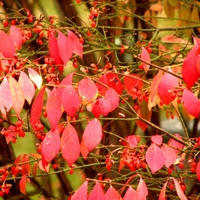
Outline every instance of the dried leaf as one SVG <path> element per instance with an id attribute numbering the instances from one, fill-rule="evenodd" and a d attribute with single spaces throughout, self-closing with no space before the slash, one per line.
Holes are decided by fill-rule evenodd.
<path id="1" fill-rule="evenodd" d="M 20 73 L 19 79 L 18 81 L 23 91 L 24 96 L 28 103 L 31 104 L 31 102 L 34 96 L 35 92 L 35 88 L 33 83 L 29 78 L 26 73 L 25 74 L 22 70 Z"/>
<path id="2" fill-rule="evenodd" d="M 16 113 L 18 117 L 20 117 L 20 113 L 24 105 L 25 99 L 23 91 L 20 85 L 14 78 L 10 77 L 9 83 L 12 96 L 13 106 L 12 106 Z"/>
<path id="3" fill-rule="evenodd" d="M 42 75 L 37 74 L 39 73 L 37 72 L 33 69 L 32 68 L 28 68 L 28 71 L 30 79 L 32 80 L 39 90 L 41 88 L 43 80 L 41 76 Z"/>

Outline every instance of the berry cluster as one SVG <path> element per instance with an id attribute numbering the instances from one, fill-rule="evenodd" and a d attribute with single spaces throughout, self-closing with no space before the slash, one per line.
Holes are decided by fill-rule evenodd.
<path id="1" fill-rule="evenodd" d="M 109 172 L 111 168 L 114 163 L 114 160 L 112 160 L 110 155 L 106 155 L 106 162 L 105 160 L 106 164 L 106 168 Z"/>
<path id="2" fill-rule="evenodd" d="M 5 184 L 4 182 L 4 184 L 0 186 L 0 197 L 3 197 L 4 195 L 8 195 L 10 191 L 11 185 L 12 184 Z"/>
<path id="3" fill-rule="evenodd" d="M 16 125 L 15 130 L 17 133 L 19 137 L 25 137 L 25 132 L 24 132 L 22 127 L 23 123 L 23 122 L 24 121 L 20 120 L 16 122 Z"/>
<path id="4" fill-rule="evenodd" d="M 45 137 L 44 128 L 44 127 L 40 121 L 38 121 L 34 128 L 35 134 L 38 140 L 39 139 L 41 141 L 43 141 Z"/>
<path id="5" fill-rule="evenodd" d="M 142 146 L 138 148 L 141 148 L 139 149 L 130 149 L 126 148 L 124 149 L 122 154 L 121 157 L 120 162 L 121 164 L 121 161 L 123 166 L 127 166 L 131 171 L 134 171 L 140 168 L 141 168 L 145 169 L 146 167 L 145 156 L 143 152 L 144 152 L 144 148 Z"/>

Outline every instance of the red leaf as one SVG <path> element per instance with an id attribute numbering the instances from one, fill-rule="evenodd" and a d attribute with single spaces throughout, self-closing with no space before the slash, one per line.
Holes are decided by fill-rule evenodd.
<path id="1" fill-rule="evenodd" d="M 28 71 L 30 79 L 32 80 L 39 90 L 41 88 L 43 80 L 41 76 L 42 75 L 37 74 L 39 73 L 37 72 L 33 69 L 32 68 L 28 68 Z"/>
<path id="2" fill-rule="evenodd" d="M 183 149 L 184 145 L 181 143 L 175 140 L 170 138 L 169 142 L 168 140 L 168 145 L 172 147 L 176 154 L 177 156 L 182 149 Z M 178 134 L 174 134 L 174 137 L 175 135 L 178 139 L 182 140 L 182 137 Z"/>
<path id="3" fill-rule="evenodd" d="M 197 164 L 196 169 L 197 178 L 200 183 L 200 160 Z"/>
<path id="4" fill-rule="evenodd" d="M 30 169 L 31 171 L 29 160 L 29 155 L 25 154 L 24 154 L 20 156 L 21 158 L 21 165 L 20 166 L 22 167 L 21 172 L 22 175 L 30 175 Z M 23 164 L 24 163 L 26 164 Z"/>
<path id="5" fill-rule="evenodd" d="M 49 38 L 49 51 L 50 57 L 54 59 L 54 61 L 58 68 L 60 72 L 63 72 L 63 63 L 62 59 L 61 59 L 59 54 L 57 40 L 53 32 L 51 32 Z"/>
<path id="6" fill-rule="evenodd" d="M 134 91 L 135 89 L 139 91 L 141 91 L 142 87 L 143 87 L 143 83 L 139 75 L 135 74 L 129 74 L 129 76 L 125 76 L 124 81 L 124 85 L 125 89 L 129 95 L 131 95 L 133 99 L 137 98 L 137 96 L 135 92 Z"/>
<path id="7" fill-rule="evenodd" d="M 91 192 L 89 197 L 88 200 L 106 200 L 105 197 L 104 193 L 100 184 L 96 181 L 96 184 Z"/>
<path id="8" fill-rule="evenodd" d="M 147 102 L 144 100 L 143 100 L 140 105 L 140 108 L 137 112 L 138 115 L 143 118 L 149 121 L 151 119 L 152 111 L 153 110 L 149 110 L 148 107 Z M 148 126 L 147 124 L 140 120 L 137 120 L 136 123 L 144 132 Z"/>
<path id="9" fill-rule="evenodd" d="M 164 156 L 164 161 L 165 159 L 164 165 L 168 168 L 173 164 L 175 163 L 176 159 L 176 154 L 174 150 L 175 149 L 173 149 L 170 147 L 164 144 L 163 145 L 161 148 L 162 151 Z"/>
<path id="10" fill-rule="evenodd" d="M 87 200 L 87 193 L 88 185 L 88 181 L 85 181 L 76 191 L 73 195 L 72 194 L 71 200 Z"/>
<path id="11" fill-rule="evenodd" d="M 200 47 L 199 44 L 195 44 L 191 51 L 189 52 L 184 60 L 182 68 L 182 76 L 188 87 L 190 89 L 198 79 L 200 76 L 197 70 L 197 64 L 198 56 L 200 51 Z"/>
<path id="12" fill-rule="evenodd" d="M 20 85 L 14 78 L 10 77 L 9 83 L 12 96 L 13 104 L 13 108 L 15 111 L 18 117 L 20 116 L 20 113 L 24 105 L 25 100 L 23 91 Z"/>
<path id="13" fill-rule="evenodd" d="M 58 31 L 58 37 L 57 42 L 59 55 L 62 60 L 64 63 L 65 64 L 69 61 L 72 55 L 73 49 L 73 45 L 70 40 L 70 39 L 65 36 L 62 32 Z"/>
<path id="14" fill-rule="evenodd" d="M 83 136 L 84 144 L 87 148 L 90 153 L 100 142 L 102 138 L 102 128 L 100 123 L 98 119 L 94 119 L 88 123 L 84 131 Z M 81 152 L 82 154 L 82 150 L 81 148 Z"/>
<path id="15" fill-rule="evenodd" d="M 121 196 L 119 194 L 116 190 L 116 189 L 111 186 L 110 186 L 105 195 L 105 199 L 108 200 L 122 200 Z"/>
<path id="16" fill-rule="evenodd" d="M 137 195 L 136 193 L 137 193 L 135 189 L 133 189 L 130 185 L 126 192 L 123 198 L 123 200 L 138 200 L 136 199 Z"/>
<path id="17" fill-rule="evenodd" d="M 168 182 L 166 182 L 163 186 L 159 195 L 159 199 L 157 200 L 166 200 L 166 187 Z"/>
<path id="18" fill-rule="evenodd" d="M 119 96 L 118 94 L 114 89 L 110 88 L 106 91 L 105 98 L 108 102 L 110 102 L 111 107 L 110 112 L 111 112 L 116 109 L 119 105 Z"/>
<path id="19" fill-rule="evenodd" d="M 35 99 L 31 108 L 31 111 L 30 122 L 33 128 L 34 128 L 36 124 L 40 118 L 40 117 L 42 113 L 43 101 L 45 89 L 45 87 L 42 88 L 44 89 L 41 89 L 39 93 Z"/>
<path id="20" fill-rule="evenodd" d="M 113 89 L 120 95 L 122 94 L 123 88 L 122 84 L 119 78 L 116 73 L 109 73 L 111 72 L 107 73 L 101 76 L 96 84 L 100 94 L 104 96 L 106 91 L 109 89 L 107 88 L 111 88 Z M 107 87 L 103 86 L 105 85 L 109 86 Z"/>
<path id="21" fill-rule="evenodd" d="M 11 36 L 9 36 L 4 32 L 0 30 L 0 50 L 5 58 L 13 58 L 16 53 L 15 45 L 14 44 L 10 37 Z"/>
<path id="22" fill-rule="evenodd" d="M 78 90 L 79 94 L 82 99 L 83 106 L 84 105 L 85 105 L 93 101 L 97 98 L 98 94 L 98 90 L 96 85 L 95 84 L 92 80 L 88 78 L 85 78 L 81 80 L 78 85 Z"/>
<path id="23" fill-rule="evenodd" d="M 86 145 L 85 146 L 84 138 L 82 138 L 81 142 L 81 146 L 80 150 L 82 155 L 84 159 L 87 159 L 87 154 L 88 156 L 89 151 Z"/>
<path id="24" fill-rule="evenodd" d="M 62 93 L 65 88 L 64 86 L 68 85 L 72 85 L 72 81 L 73 75 L 75 73 L 71 73 L 63 79 L 60 83 L 59 86 L 61 86 L 57 88 L 57 89 L 58 92 L 61 98 L 62 94 Z"/>
<path id="25" fill-rule="evenodd" d="M 16 132 L 15 126 L 11 125 L 10 125 L 8 129 L 6 130 L 3 129 L 1 133 L 3 134 L 1 135 L 5 135 L 7 144 L 11 141 L 14 139 L 12 138 L 16 138 L 18 133 L 19 132 Z"/>
<path id="26" fill-rule="evenodd" d="M 153 78 L 153 81 L 151 85 L 150 92 L 150 99 L 152 103 L 154 99 L 157 94 L 157 90 L 159 83 L 162 78 L 163 74 L 164 73 L 160 70 L 157 75 Z"/>
<path id="27" fill-rule="evenodd" d="M 10 28 L 10 37 L 15 45 L 17 49 L 20 49 L 22 45 L 22 42 L 23 38 L 20 30 L 17 26 L 11 25 Z"/>
<path id="28" fill-rule="evenodd" d="M 147 48 L 142 47 L 141 58 L 143 60 L 149 63 L 151 62 L 149 53 L 148 52 L 146 49 Z M 150 67 L 150 65 L 143 62 L 142 61 L 142 66 L 145 72 L 147 73 Z"/>
<path id="29" fill-rule="evenodd" d="M 158 85 L 158 94 L 160 98 L 163 102 L 163 103 L 167 105 L 172 102 L 175 98 L 177 96 L 173 95 L 172 95 L 174 91 L 175 88 L 178 87 L 179 83 L 178 84 L 178 79 L 172 75 L 168 73 L 165 73 L 162 78 Z"/>
<path id="30" fill-rule="evenodd" d="M 83 55 L 82 54 L 83 50 L 83 46 L 79 41 L 79 39 L 72 31 L 68 30 L 68 37 L 73 45 L 72 44 L 73 49 L 73 53 L 79 55 L 82 59 Z"/>
<path id="31" fill-rule="evenodd" d="M 72 165 L 78 158 L 80 154 L 80 144 L 78 135 L 74 127 L 70 124 L 69 124 L 66 126 L 61 139 L 61 150 L 63 158 L 64 158 L 69 166 L 73 166 Z"/>
<path id="32" fill-rule="evenodd" d="M 55 158 L 58 153 L 60 149 L 60 139 L 59 134 L 57 130 L 54 131 L 50 130 L 46 135 L 43 141 L 42 142 L 42 148 L 41 150 L 42 154 L 43 166 L 45 169 L 46 165 L 46 161 L 48 163 Z"/>
<path id="33" fill-rule="evenodd" d="M 156 144 L 152 143 L 150 147 L 147 149 L 145 157 L 146 160 L 148 165 L 152 172 L 154 175 L 154 173 L 162 168 L 165 162 L 163 153 L 162 151 Z"/>
<path id="34" fill-rule="evenodd" d="M 94 103 L 94 104 L 92 108 L 92 112 L 97 119 L 101 114 L 104 116 L 108 115 L 111 109 L 110 101 L 109 103 L 106 99 L 100 98 Z"/>
<path id="35" fill-rule="evenodd" d="M 26 73 L 25 74 L 22 70 L 20 73 L 19 79 L 18 81 L 21 87 L 25 98 L 30 105 L 31 103 L 31 102 L 34 96 L 35 92 L 35 88 L 33 83 L 29 78 Z"/>
<path id="36" fill-rule="evenodd" d="M 5 76 L 0 86 L 0 109 L 4 116 L 5 114 L 6 116 L 6 110 L 7 112 L 12 108 L 13 102 L 12 95 L 8 81 L 6 77 Z"/>
<path id="37" fill-rule="evenodd" d="M 68 115 L 73 116 L 77 113 L 76 112 L 78 109 L 80 105 L 80 100 L 78 95 L 76 91 L 73 87 L 72 85 L 66 85 L 62 93 L 61 101 L 63 105 L 65 111 Z"/>
<path id="38" fill-rule="evenodd" d="M 60 119 L 62 115 L 61 100 L 58 93 L 56 89 L 54 88 L 50 94 L 47 100 L 46 107 L 47 116 L 49 121 L 50 122 L 52 131 L 54 131 L 55 130 Z"/>
<path id="39" fill-rule="evenodd" d="M 171 177 L 171 179 L 173 179 L 175 186 L 178 197 L 182 200 L 187 200 L 187 198 L 184 193 L 182 189 L 181 188 L 180 184 L 179 183 L 175 178 Z"/>
<path id="40" fill-rule="evenodd" d="M 23 175 L 19 183 L 20 191 L 21 193 L 26 194 L 26 175 Z"/>
<path id="41" fill-rule="evenodd" d="M 160 146 L 162 144 L 163 140 L 162 136 L 160 135 L 154 135 L 152 136 L 151 137 L 151 141 L 157 145 Z"/>
<path id="42" fill-rule="evenodd" d="M 190 90 L 186 89 L 184 89 L 182 99 L 183 97 L 183 103 L 188 113 L 196 118 L 198 118 L 200 111 L 200 102 L 198 98 L 194 96 L 194 95 Z"/>
<path id="43" fill-rule="evenodd" d="M 146 196 L 148 195 L 148 190 L 146 185 L 143 179 L 141 177 L 137 188 L 136 194 L 137 196 L 137 200 L 146 200 Z"/>

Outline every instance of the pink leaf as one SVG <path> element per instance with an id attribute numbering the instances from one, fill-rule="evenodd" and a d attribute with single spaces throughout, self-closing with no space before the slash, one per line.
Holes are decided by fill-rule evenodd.
<path id="1" fill-rule="evenodd" d="M 73 45 L 70 40 L 70 39 L 66 37 L 63 33 L 59 31 L 58 33 L 58 37 L 57 42 L 59 55 L 62 60 L 64 63 L 65 64 L 69 61 L 72 55 L 73 49 Z"/>
<path id="2" fill-rule="evenodd" d="M 101 114 L 104 116 L 108 115 L 111 109 L 110 101 L 109 103 L 106 99 L 100 98 L 94 103 L 94 104 L 92 108 L 92 112 L 97 119 Z"/>
<path id="3" fill-rule="evenodd" d="M 110 102 L 111 107 L 110 112 L 111 112 L 116 109 L 119 105 L 119 96 L 118 94 L 114 89 L 110 88 L 106 91 L 105 98 L 108 102 Z"/>
<path id="4" fill-rule="evenodd" d="M 168 140 L 168 145 L 172 147 L 176 154 L 177 156 L 182 149 L 183 149 L 184 145 L 181 143 L 175 140 L 170 138 L 169 142 Z M 174 134 L 174 137 L 175 135 L 178 139 L 182 140 L 182 137 L 178 134 Z"/>
<path id="5" fill-rule="evenodd" d="M 72 194 L 71 200 L 87 200 L 87 193 L 88 185 L 88 181 L 85 181 L 76 191 L 73 195 Z"/>
<path id="6" fill-rule="evenodd" d="M 32 105 L 31 110 L 30 122 L 33 128 L 34 128 L 36 124 L 40 118 L 42 111 L 43 103 L 45 88 L 44 86 L 43 89 L 42 88 L 40 92 L 39 92 Z"/>
<path id="7" fill-rule="evenodd" d="M 178 84 L 178 79 L 174 76 L 168 73 L 165 73 L 162 78 L 158 85 L 158 94 L 160 98 L 163 102 L 163 103 L 167 105 L 172 102 L 175 98 L 177 96 L 173 95 L 172 95 L 176 87 L 178 87 L 179 83 Z"/>
<path id="8" fill-rule="evenodd" d="M 30 79 L 32 80 L 39 90 L 41 88 L 43 80 L 41 76 L 42 75 L 37 74 L 39 73 L 37 72 L 33 69 L 32 68 L 28 68 L 28 71 Z"/>
<path id="9" fill-rule="evenodd" d="M 126 192 L 123 198 L 123 200 L 137 200 L 136 198 L 137 196 L 136 195 L 136 191 L 137 190 L 133 189 L 130 185 Z"/>
<path id="10" fill-rule="evenodd" d="M 0 109 L 4 116 L 5 114 L 6 116 L 6 111 L 8 112 L 11 108 L 13 104 L 12 94 L 10 88 L 8 81 L 6 77 L 5 76 L 0 86 Z"/>
<path id="11" fill-rule="evenodd" d="M 63 63 L 62 59 L 61 59 L 59 54 L 57 40 L 53 32 L 51 32 L 49 38 L 49 51 L 50 57 L 54 59 L 54 61 L 58 68 L 60 72 L 63 72 Z"/>
<path id="12" fill-rule="evenodd" d="M 168 182 L 166 182 L 163 186 L 159 195 L 159 199 L 157 200 L 166 200 L 166 187 Z"/>
<path id="13" fill-rule="evenodd" d="M 129 74 L 129 76 L 125 76 L 124 81 L 124 85 L 125 89 L 129 95 L 131 95 L 133 99 L 136 99 L 137 97 L 135 90 L 137 91 L 141 91 L 143 86 L 143 83 L 139 75 L 135 74 Z"/>
<path id="14" fill-rule="evenodd" d="M 131 149 L 132 148 L 136 147 L 138 144 L 138 140 L 136 135 L 131 135 L 126 137 L 125 138 L 126 141 L 127 139 L 128 145 Z"/>
<path id="15" fill-rule="evenodd" d="M 55 130 L 60 119 L 62 115 L 61 101 L 58 93 L 56 89 L 54 88 L 50 94 L 47 100 L 46 107 L 47 116 L 49 121 L 51 125 L 51 129 L 54 130 Z"/>
<path id="16" fill-rule="evenodd" d="M 76 112 L 78 109 L 80 105 L 80 100 L 78 95 L 76 91 L 73 87 L 72 85 L 66 85 L 62 93 L 61 101 L 65 111 L 68 115 L 73 116 L 77 113 Z"/>
<path id="17" fill-rule="evenodd" d="M 62 94 L 62 93 L 65 88 L 64 86 L 68 85 L 72 85 L 72 81 L 73 75 L 75 73 L 71 73 L 63 79 L 60 83 L 59 86 L 61 86 L 57 88 L 57 89 L 58 92 L 61 98 Z"/>
<path id="18" fill-rule="evenodd" d="M 165 161 L 164 160 L 164 156 L 162 151 L 156 144 L 152 143 L 150 147 L 147 149 L 145 157 L 146 160 L 148 165 L 151 170 L 153 174 L 157 171 L 161 169 L 163 166 Z"/>
<path id="19" fill-rule="evenodd" d="M 84 131 L 83 136 L 84 143 L 90 153 L 98 144 L 99 144 L 102 138 L 102 128 L 100 123 L 98 119 L 93 119 L 93 120 L 89 122 Z M 81 152 L 82 154 L 82 151 Z"/>
<path id="20" fill-rule="evenodd" d="M 122 200 L 121 196 L 119 194 L 116 190 L 116 189 L 111 186 L 110 186 L 106 193 L 105 194 L 105 199 L 108 200 Z"/>
<path id="21" fill-rule="evenodd" d="M 22 34 L 20 30 L 17 26 L 11 25 L 10 28 L 10 37 L 14 43 L 17 49 L 20 49 L 22 45 L 22 41 L 23 39 Z"/>
<path id="22" fill-rule="evenodd" d="M 78 90 L 79 94 L 82 99 L 83 106 L 84 105 L 85 105 L 93 101 L 97 98 L 98 94 L 98 90 L 96 85 L 95 84 L 92 80 L 88 78 L 85 78 L 81 80 L 78 85 Z"/>
<path id="23" fill-rule="evenodd" d="M 197 164 L 196 169 L 197 178 L 200 183 L 200 160 Z"/>
<path id="24" fill-rule="evenodd" d="M 19 183 L 20 192 L 24 194 L 26 194 L 26 175 L 23 175 Z"/>
<path id="25" fill-rule="evenodd" d="M 175 186 L 178 197 L 182 200 L 187 200 L 187 198 L 184 193 L 182 189 L 181 188 L 180 184 L 179 183 L 175 178 L 171 177 L 171 179 L 173 179 Z"/>
<path id="26" fill-rule="evenodd" d="M 23 91 L 24 96 L 28 103 L 31 104 L 31 102 L 34 96 L 35 92 L 35 88 L 33 83 L 29 78 L 26 73 L 25 74 L 22 70 L 20 73 L 19 79 L 18 81 Z"/>
<path id="27" fill-rule="evenodd" d="M 146 200 L 146 196 L 148 195 L 148 190 L 146 185 L 143 179 L 141 177 L 137 188 L 136 194 L 137 196 L 137 200 Z"/>
<path id="28" fill-rule="evenodd" d="M 185 108 L 189 114 L 197 118 L 198 118 L 200 111 L 200 102 L 198 98 L 194 96 L 194 95 L 190 90 L 186 89 L 184 89 L 183 94 L 183 103 L 185 107 Z"/>
<path id="29" fill-rule="evenodd" d="M 74 127 L 70 124 L 69 124 L 66 126 L 61 139 L 61 150 L 63 158 L 64 158 L 69 166 L 73 166 L 72 165 L 78 158 L 80 154 L 80 144 L 79 140 L 78 135 Z"/>
<path id="30" fill-rule="evenodd" d="M 96 184 L 91 192 L 89 197 L 88 200 L 106 200 L 105 197 L 104 193 L 100 184 L 96 181 Z"/>
<path id="31" fill-rule="evenodd" d="M 164 165 L 168 168 L 173 164 L 175 163 L 176 159 L 176 154 L 174 150 L 175 149 L 173 149 L 170 147 L 164 144 L 163 145 L 161 148 L 162 151 L 164 156 L 164 161 L 165 159 Z"/>
<path id="32" fill-rule="evenodd" d="M 151 62 L 149 53 L 148 52 L 146 49 L 147 48 L 142 47 L 141 58 L 143 60 L 149 63 Z M 150 65 L 143 62 L 142 61 L 142 66 L 145 72 L 147 73 L 150 67 Z"/>
<path id="33" fill-rule="evenodd" d="M 18 116 L 19 118 L 20 114 L 20 113 L 24 105 L 25 100 L 23 91 L 20 85 L 14 78 L 10 77 L 9 83 L 12 96 L 13 104 L 13 108 Z"/>
<path id="34" fill-rule="evenodd" d="M 58 153 L 60 149 L 60 139 L 59 134 L 57 130 L 54 131 L 50 130 L 46 135 L 43 141 L 42 142 L 42 150 L 41 148 L 42 155 L 43 165 L 45 169 L 46 165 L 46 164 L 44 166 L 44 163 L 48 162 L 46 163 L 48 163 L 55 158 Z"/>
<path id="35" fill-rule="evenodd" d="M 198 79 L 200 76 L 197 70 L 197 59 L 200 51 L 200 47 L 199 44 L 195 44 L 191 51 L 189 52 L 184 60 L 182 70 L 182 76 L 188 87 L 190 89 Z"/>
<path id="36" fill-rule="evenodd" d="M 72 44 L 73 49 L 73 53 L 79 55 L 82 59 L 83 55 L 82 54 L 83 50 L 83 46 L 79 41 L 79 39 L 72 31 L 68 30 L 68 37 L 73 45 Z"/>
<path id="37" fill-rule="evenodd" d="M 11 36 L 9 36 L 4 32 L 0 30 L 0 50 L 5 58 L 13 58 L 16 53 L 15 45 L 14 44 L 10 37 Z"/>
<path id="38" fill-rule="evenodd" d="M 162 144 L 163 140 L 162 136 L 160 135 L 154 135 L 152 136 L 151 137 L 151 141 L 157 145 L 160 146 Z"/>

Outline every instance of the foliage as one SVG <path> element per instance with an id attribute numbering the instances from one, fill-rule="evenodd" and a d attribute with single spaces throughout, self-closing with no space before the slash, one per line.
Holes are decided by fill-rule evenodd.
<path id="1" fill-rule="evenodd" d="M 157 198 L 161 200 L 178 198 L 182 200 L 199 198 L 200 164 L 200 137 L 198 133 L 198 120 L 200 111 L 199 90 L 199 55 L 200 49 L 199 38 L 199 27 L 195 22 L 199 20 L 199 4 L 196 0 L 192 3 L 177 0 L 154 1 L 140 3 L 115 1 L 109 2 L 81 2 L 77 1 L 74 6 L 88 3 L 90 25 L 77 25 L 71 18 L 61 19 L 54 16 L 47 17 L 43 16 L 37 17 L 26 8 L 22 8 L 18 11 L 9 14 L 2 20 L 4 27 L 0 32 L 0 76 L 1 144 L 6 141 L 6 146 L 14 145 L 21 137 L 25 140 L 28 134 L 34 135 L 34 139 L 28 142 L 36 145 L 36 152 L 29 153 L 25 152 L 10 162 L 2 160 L 0 171 L 0 195 L 6 199 L 16 195 L 20 191 L 23 195 L 18 198 L 32 196 L 27 190 L 27 183 L 31 183 L 39 177 L 48 177 L 56 173 L 59 178 L 61 187 L 67 188 L 65 192 L 66 198 L 74 200 L 97 200 L 108 199 L 141 200 Z M 74 191 L 64 183 L 71 183 L 63 172 L 72 174 L 79 169 L 84 177 L 82 185 Z M 160 13 L 164 13 L 169 17 L 173 18 L 178 10 L 179 14 L 176 27 L 160 28 L 158 22 Z M 162 121 L 166 122 L 163 113 L 169 121 L 181 122 L 182 126 L 180 133 L 166 129 L 161 126 Z M 42 184 L 43 190 L 40 190 L 40 199 L 54 198 L 53 194 L 48 195 L 45 191 L 46 185 Z M 175 31 L 167 36 L 158 36 L 165 31 Z M 192 120 L 195 122 L 192 130 L 188 127 Z M 133 23 L 134 28 L 127 27 L 127 23 Z M 137 13 L 144 6 L 144 13 Z"/>

